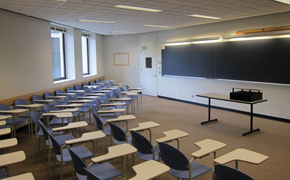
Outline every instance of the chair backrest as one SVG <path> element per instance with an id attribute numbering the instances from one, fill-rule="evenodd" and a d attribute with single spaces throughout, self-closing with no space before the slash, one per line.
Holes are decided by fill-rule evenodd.
<path id="1" fill-rule="evenodd" d="M 59 100 L 55 99 L 54 98 L 52 104 L 55 109 L 57 105 L 61 105 L 62 104 Z"/>
<path id="2" fill-rule="evenodd" d="M 28 105 L 29 104 L 26 100 L 22 99 L 17 99 L 17 101 L 16 99 L 14 103 L 15 107 L 16 109 L 17 107 L 15 106 L 20 105 Z"/>
<path id="3" fill-rule="evenodd" d="M 113 90 L 111 91 L 112 95 L 112 98 L 119 98 L 119 96 L 116 91 L 117 90 Z"/>
<path id="4" fill-rule="evenodd" d="M 11 109 L 8 105 L 4 104 L 0 104 L 0 110 L 11 110 Z"/>
<path id="5" fill-rule="evenodd" d="M 86 175 L 84 168 L 87 168 L 86 164 L 84 162 L 71 148 L 67 147 L 68 151 L 69 149 L 70 156 L 71 156 L 74 168 L 77 174 L 84 175 Z"/>
<path id="6" fill-rule="evenodd" d="M 94 113 L 92 113 L 94 118 L 96 122 L 97 128 L 99 130 L 103 130 L 103 123 L 96 114 L 97 113 L 92 112 Z"/>
<path id="7" fill-rule="evenodd" d="M 108 87 L 111 87 L 113 84 L 111 81 L 108 81 Z"/>
<path id="8" fill-rule="evenodd" d="M 89 89 L 85 89 L 84 92 L 84 94 L 91 93 L 93 92 Z"/>
<path id="9" fill-rule="evenodd" d="M 92 112 L 93 113 L 97 113 L 98 110 L 96 106 L 92 104 L 90 104 L 90 109 Z"/>
<path id="10" fill-rule="evenodd" d="M 48 113 L 53 110 L 53 107 L 49 106 L 48 104 L 44 104 L 43 106 L 45 113 Z"/>
<path id="11" fill-rule="evenodd" d="M 71 90 L 75 90 L 73 87 L 69 86 L 66 88 L 67 93 L 68 92 Z"/>
<path id="12" fill-rule="evenodd" d="M 166 143 L 161 143 L 163 142 L 159 143 L 160 156 L 162 160 L 165 164 L 171 168 L 178 170 L 188 170 L 189 161 L 188 160 L 184 154 L 174 147 Z"/>
<path id="13" fill-rule="evenodd" d="M 50 92 L 45 92 L 44 96 L 45 98 L 46 100 L 48 96 L 55 96 Z"/>
<path id="14" fill-rule="evenodd" d="M 129 88 L 129 87 L 130 86 L 126 85 L 124 86 L 126 91 L 130 91 Z"/>
<path id="15" fill-rule="evenodd" d="M 101 104 L 102 104 L 100 99 L 98 97 L 96 100 L 96 106 L 97 110 L 100 110 L 101 108 Z"/>
<path id="16" fill-rule="evenodd" d="M 215 166 L 214 171 L 215 180 L 255 180 L 246 174 L 238 170 L 225 165 L 223 165 L 219 164 Z"/>
<path id="17" fill-rule="evenodd" d="M 68 102 L 72 100 L 76 100 L 71 96 L 70 95 L 66 96 L 65 100 L 66 98 L 66 102 Z"/>
<path id="18" fill-rule="evenodd" d="M 34 124 L 36 128 L 39 124 L 39 123 L 38 120 L 39 122 L 41 115 L 42 117 L 42 113 L 36 112 L 31 112 L 30 115 L 34 123 Z"/>
<path id="19" fill-rule="evenodd" d="M 132 141 L 133 146 L 140 152 L 144 154 L 151 154 L 153 149 L 153 146 L 152 145 L 144 136 L 139 133 L 135 131 L 131 131 Z"/>
<path id="20" fill-rule="evenodd" d="M 125 91 L 122 87 L 118 87 L 118 91 L 121 92 Z"/>
<path id="21" fill-rule="evenodd" d="M 125 141 L 126 143 L 126 133 L 118 126 L 113 123 L 109 122 L 107 122 L 110 126 L 111 130 L 111 134 L 115 140 L 116 139 L 118 141 Z"/>
<path id="22" fill-rule="evenodd" d="M 64 91 L 59 89 L 58 88 L 55 92 L 56 95 L 58 96 L 59 93 L 64 93 Z"/>
<path id="23" fill-rule="evenodd" d="M 88 83 L 84 82 L 82 84 L 83 87 L 88 85 Z"/>
<path id="24" fill-rule="evenodd" d="M 97 79 L 94 81 L 97 83 L 99 83 L 99 80 Z"/>
<path id="25" fill-rule="evenodd" d="M 40 127 L 42 130 L 44 139 L 46 140 L 50 139 L 48 137 L 49 132 L 47 131 L 46 127 L 43 123 L 42 121 L 38 120 L 38 122 L 40 126 Z"/>
<path id="26" fill-rule="evenodd" d="M 33 101 L 37 100 L 43 100 L 44 98 L 42 96 L 38 95 L 33 95 L 32 98 L 33 103 L 38 103 Z"/>
<path id="27" fill-rule="evenodd" d="M 105 81 L 102 77 L 100 80 L 101 82 L 105 82 Z"/>
<path id="28" fill-rule="evenodd" d="M 89 84 L 92 85 L 96 82 L 93 81 L 89 81 Z"/>
<path id="29" fill-rule="evenodd" d="M 82 86 L 81 86 L 78 84 L 76 84 L 75 87 L 76 90 L 83 90 Z"/>
<path id="30" fill-rule="evenodd" d="M 61 146 L 60 145 L 52 135 L 53 134 L 49 133 L 48 134 L 53 146 L 54 152 L 56 155 L 60 155 L 61 153 Z"/>
<path id="31" fill-rule="evenodd" d="M 87 176 L 87 180 L 100 180 L 96 175 L 91 172 L 86 168 L 84 168 L 84 170 Z"/>
<path id="32" fill-rule="evenodd" d="M 77 99 L 77 97 L 83 97 L 84 95 L 84 93 L 80 92 L 76 92 L 74 97 Z"/>

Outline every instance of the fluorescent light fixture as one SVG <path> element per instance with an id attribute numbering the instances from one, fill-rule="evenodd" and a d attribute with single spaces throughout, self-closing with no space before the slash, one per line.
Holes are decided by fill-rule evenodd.
<path id="1" fill-rule="evenodd" d="M 288 33 L 289 34 L 285 34 L 269 35 L 264 35 L 258 36 L 260 35 L 252 36 L 233 36 L 225 37 L 225 40 L 232 41 L 241 41 L 256 40 L 266 39 L 281 38 L 290 38 L 290 34 Z"/>
<path id="2" fill-rule="evenodd" d="M 274 0 L 274 1 L 286 4 L 290 5 L 290 0 Z"/>
<path id="3" fill-rule="evenodd" d="M 222 18 L 217 17 L 209 16 L 196 14 L 193 14 L 188 16 L 201 18 L 212 19 L 217 19 L 215 20 L 220 19 Z"/>
<path id="4" fill-rule="evenodd" d="M 94 23 L 98 23 L 111 24 L 115 24 L 116 22 L 105 21 L 91 20 L 79 20 L 77 21 L 84 22 Z"/>
<path id="5" fill-rule="evenodd" d="M 133 34 L 137 32 L 124 31 L 112 31 L 109 33 L 113 33 L 114 35 L 114 33 L 119 34 Z"/>
<path id="6" fill-rule="evenodd" d="M 195 44 L 210 43 L 218 42 L 222 41 L 218 38 L 220 37 L 209 37 L 207 38 L 202 38 L 192 39 L 185 42 L 177 42 L 165 44 L 167 46 L 173 46 L 182 45 Z"/>
<path id="7" fill-rule="evenodd" d="M 151 27 L 162 28 L 166 28 L 170 26 L 166 26 L 156 25 L 143 25 L 141 26 Z"/>
<path id="8" fill-rule="evenodd" d="M 124 9 L 135 10 L 141 11 L 152 12 L 160 12 L 164 10 L 153 9 L 149 8 L 138 7 L 132 6 L 120 5 L 116 5 L 112 7 Z"/>

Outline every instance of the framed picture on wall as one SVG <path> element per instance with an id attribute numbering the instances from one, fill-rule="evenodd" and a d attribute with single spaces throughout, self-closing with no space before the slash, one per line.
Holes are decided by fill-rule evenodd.
<path id="1" fill-rule="evenodd" d="M 128 66 L 129 64 L 129 53 L 114 53 L 114 66 Z"/>

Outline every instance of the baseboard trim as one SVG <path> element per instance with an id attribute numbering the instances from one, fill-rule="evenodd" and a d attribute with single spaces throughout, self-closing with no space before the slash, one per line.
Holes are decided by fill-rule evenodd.
<path id="1" fill-rule="evenodd" d="M 256 117 L 258 117 L 266 119 L 273 120 L 281 122 L 290 123 L 290 119 L 281 118 L 277 117 L 270 116 L 261 114 L 254 113 L 252 114 Z M 158 96 L 160 95 L 156 96 L 159 98 L 171 100 L 180 102 L 192 104 L 205 107 L 207 107 L 209 106 L 204 104 L 193 102 L 187 101 L 173 98 L 162 96 Z M 231 112 L 233 112 L 241 114 L 250 115 L 250 112 L 240 111 L 242 110 L 236 110 L 228 108 L 221 107 L 215 106 L 210 106 L 215 109 L 223 110 Z"/>

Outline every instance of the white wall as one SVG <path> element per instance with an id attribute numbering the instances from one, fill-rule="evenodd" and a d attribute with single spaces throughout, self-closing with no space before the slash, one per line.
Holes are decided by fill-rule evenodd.
<path id="1" fill-rule="evenodd" d="M 138 35 L 120 35 L 118 36 L 105 36 L 104 39 L 104 45 L 105 67 L 105 75 L 106 79 L 113 79 L 120 83 L 125 83 L 129 85 L 131 87 L 138 87 L 140 83 L 140 79 L 139 60 L 139 49 L 138 45 L 139 43 L 139 39 Z M 129 65 L 127 66 L 114 66 L 114 53 L 129 53 Z"/>
<path id="2" fill-rule="evenodd" d="M 290 113 L 289 109 L 290 101 L 290 86 L 273 85 L 257 83 L 230 81 L 214 80 L 202 79 L 186 78 L 166 77 L 159 75 L 158 78 L 158 95 L 182 100 L 205 104 L 209 103 L 207 99 L 196 97 L 197 94 L 212 92 L 227 94 L 231 91 L 231 87 L 239 87 L 259 89 L 263 90 L 263 97 L 268 100 L 267 102 L 254 105 L 254 112 L 260 114 L 276 117 L 290 119 Z M 198 26 L 157 32 L 157 61 L 161 60 L 161 48 L 165 43 L 186 40 L 195 38 L 219 36 L 226 36 L 235 34 L 236 31 L 241 30 L 269 27 L 276 27 L 289 25 L 290 13 L 284 13 L 270 16 L 266 16 L 219 23 Z M 250 108 L 249 105 L 219 101 L 213 101 L 212 105 L 241 110 L 249 112 Z M 152 37 L 152 32 L 147 34 L 141 34 L 142 39 L 146 39 Z M 146 42 L 142 42 L 142 46 L 146 46 Z"/>
<path id="3" fill-rule="evenodd" d="M 103 36 L 99 35 L 95 35 L 95 50 L 98 64 L 94 64 L 98 67 L 98 74 L 88 77 L 83 77 L 82 72 L 81 47 L 80 49 L 81 40 L 80 36 L 81 32 L 79 29 L 67 29 L 71 33 L 70 46 L 71 46 L 67 52 L 71 55 L 67 57 L 75 60 L 75 75 L 71 81 L 54 84 L 53 79 L 50 28 L 50 24 L 49 22 L 33 18 L 17 14 L 6 11 L 0 10 L 0 22 L 1 26 L 0 31 L 0 83 L 0 101 L 11 98 L 44 90 L 61 86 L 99 77 L 104 76 L 103 40 Z"/>

